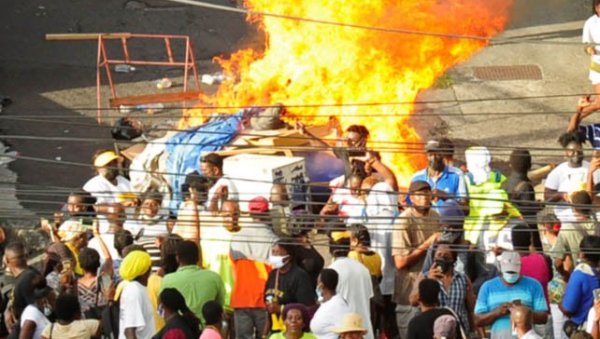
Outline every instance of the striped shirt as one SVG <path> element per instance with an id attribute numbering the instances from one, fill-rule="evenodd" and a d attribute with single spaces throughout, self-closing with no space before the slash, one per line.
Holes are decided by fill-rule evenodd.
<path id="1" fill-rule="evenodd" d="M 144 248 L 151 258 L 152 264 L 152 272 L 155 273 L 159 270 L 162 261 L 161 258 L 161 253 L 159 248 L 156 243 L 156 238 L 142 237 L 135 243 Z"/>

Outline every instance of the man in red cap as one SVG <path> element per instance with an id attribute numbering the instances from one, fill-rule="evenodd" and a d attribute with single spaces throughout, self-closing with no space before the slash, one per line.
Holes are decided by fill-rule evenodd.
<path id="1" fill-rule="evenodd" d="M 233 235 L 231 243 L 231 257 L 236 275 L 231 297 L 231 306 L 234 310 L 236 332 L 240 338 L 252 338 L 254 333 L 262 333 L 268 320 L 264 302 L 264 289 L 270 269 L 267 265 L 272 246 L 280 239 L 275 235 L 270 224 L 269 201 L 263 197 L 254 197 L 249 203 L 249 211 L 251 218 L 245 218 L 244 222 L 240 220 L 241 230 Z"/>
<path id="2" fill-rule="evenodd" d="M 265 197 L 259 196 L 250 200 L 248 207 L 250 218 L 240 222 L 241 226 L 241 230 L 235 234 L 232 240 L 231 251 L 233 260 L 242 258 L 260 261 L 267 262 L 273 245 L 279 239 L 274 232 L 271 223 L 271 219 L 269 211 L 269 202 Z"/>

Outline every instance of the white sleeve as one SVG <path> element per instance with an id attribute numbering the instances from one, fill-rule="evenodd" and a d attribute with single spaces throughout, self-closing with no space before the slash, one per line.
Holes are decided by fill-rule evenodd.
<path id="1" fill-rule="evenodd" d="M 557 167 L 549 173 L 544 185 L 545 187 L 546 188 L 554 190 L 558 190 L 558 188 L 560 184 L 559 179 L 560 175 L 559 170 L 560 172 L 560 167 Z"/>
<path id="2" fill-rule="evenodd" d="M 591 23 L 589 18 L 585 23 L 583 28 L 582 41 L 584 43 L 590 43 L 594 41 L 592 41 L 591 32 Z"/>
<path id="3" fill-rule="evenodd" d="M 585 329 L 587 333 L 592 334 L 593 326 L 594 321 L 596 316 L 595 308 L 593 307 L 589 310 L 586 323 L 586 329 Z"/>
<path id="4" fill-rule="evenodd" d="M 30 305 L 26 307 L 21 315 L 20 320 L 20 324 L 23 328 L 25 321 L 29 320 L 35 322 L 36 324 L 38 323 L 38 319 L 37 315 L 33 306 Z"/>
<path id="5" fill-rule="evenodd" d="M 123 322 L 122 329 L 144 327 L 146 324 L 143 313 L 144 309 L 144 304 L 142 299 L 143 295 L 140 293 L 143 291 L 138 288 L 126 288 L 131 286 L 126 286 L 121 295 L 120 306 L 121 319 Z"/>
<path id="6" fill-rule="evenodd" d="M 600 170 L 596 170 L 593 174 L 593 181 L 594 185 L 599 183 L 600 181 Z"/>

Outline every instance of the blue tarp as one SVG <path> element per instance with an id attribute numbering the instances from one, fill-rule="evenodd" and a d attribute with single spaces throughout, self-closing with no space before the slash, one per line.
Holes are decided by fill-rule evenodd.
<path id="1" fill-rule="evenodd" d="M 172 190 L 172 199 L 169 208 L 175 213 L 181 200 L 181 185 L 184 183 L 186 175 L 194 171 L 201 173 L 200 164 L 200 157 L 202 153 L 210 152 L 220 150 L 236 136 L 241 126 L 242 117 L 245 112 L 240 112 L 234 115 L 218 118 L 198 127 L 193 128 L 183 132 L 178 133 L 167 141 L 166 151 L 168 155 L 166 162 L 166 168 L 171 184 Z"/>

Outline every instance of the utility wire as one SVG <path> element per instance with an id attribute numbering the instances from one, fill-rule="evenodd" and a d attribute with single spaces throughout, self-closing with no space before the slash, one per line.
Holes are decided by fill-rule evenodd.
<path id="1" fill-rule="evenodd" d="M 534 38 L 499 38 L 473 35 L 448 33 L 416 30 L 370 26 L 324 20 L 259 11 L 250 10 L 228 6 L 214 4 L 201 1 L 185 0 L 167 0 L 169 1 L 199 7 L 248 15 L 268 17 L 320 24 L 381 32 L 411 35 L 428 36 L 453 39 L 468 40 L 495 43 L 520 43 L 545 44 L 568 45 L 585 45 L 579 42 L 557 41 L 547 41 Z"/>

